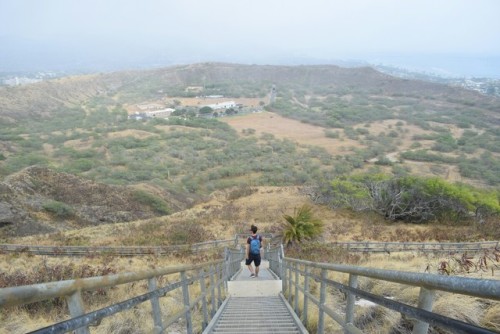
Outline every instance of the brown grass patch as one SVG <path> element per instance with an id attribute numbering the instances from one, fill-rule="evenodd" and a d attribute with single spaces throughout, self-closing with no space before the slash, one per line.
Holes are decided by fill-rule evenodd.
<path id="1" fill-rule="evenodd" d="M 37 283 L 51 281 L 50 276 L 42 275 L 35 269 L 40 268 L 56 269 L 61 268 L 87 268 L 91 270 L 95 268 L 107 268 L 120 273 L 152 269 L 182 264 L 197 263 L 209 260 L 208 258 L 200 259 L 197 255 L 190 257 L 162 257 L 146 256 L 130 258 L 107 256 L 79 257 L 55 257 L 35 256 L 27 254 L 0 254 L 0 274 L 16 277 L 16 273 L 21 273 L 23 277 L 34 280 L 38 280 Z M 36 303 L 25 306 L 3 308 L 0 313 L 0 333 L 25 333 L 67 319 L 69 315 L 66 305 L 63 299 Z M 151 306 L 149 302 L 145 302 L 132 309 L 104 319 L 100 325 L 91 329 L 92 333 L 153 333 L 153 322 L 151 316 Z M 102 289 L 84 293 L 85 311 L 90 312 L 109 305 L 147 292 L 147 281 L 140 281 L 135 283 L 123 284 L 112 288 Z M 165 313 L 164 318 L 182 309 L 182 293 L 179 289 L 169 293 L 160 299 L 162 309 Z M 163 286 L 178 279 L 178 275 L 168 275 L 159 278 L 158 285 Z M 199 287 L 191 287 L 190 291 L 194 292 L 195 297 L 199 292 Z M 175 326 L 168 329 L 178 328 L 182 331 L 182 327 Z M 200 327 L 197 320 L 196 327 Z"/>
<path id="2" fill-rule="evenodd" d="M 277 114 L 269 112 L 260 112 L 240 116 L 228 117 L 221 119 L 241 133 L 245 129 L 254 129 L 257 136 L 267 133 L 271 134 L 280 139 L 288 139 L 303 145 L 311 145 L 318 146 L 323 148 L 332 155 L 343 154 L 352 147 L 363 147 L 358 141 L 350 140 L 343 135 L 343 130 L 338 130 L 341 134 L 341 139 L 329 138 L 325 136 L 325 128 L 303 123 L 299 121 L 283 117 Z"/>
<path id="3" fill-rule="evenodd" d="M 500 332 L 500 303 L 497 302 L 487 309 L 481 321 L 481 325 L 492 330 L 494 330 Z"/>

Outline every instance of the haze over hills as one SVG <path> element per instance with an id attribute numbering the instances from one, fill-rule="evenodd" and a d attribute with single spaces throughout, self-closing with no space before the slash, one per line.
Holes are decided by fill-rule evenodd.
<path id="1" fill-rule="evenodd" d="M 408 2 L 385 0 L 381 3 L 362 0 L 348 2 L 302 1 L 290 0 L 288 5 L 258 1 L 237 4 L 227 0 L 217 0 L 210 3 L 168 2 L 153 0 L 147 6 L 136 0 L 102 2 L 91 0 L 84 3 L 62 3 L 51 1 L 35 4 L 23 1 L 2 4 L 0 15 L 0 71 L 115 71 L 205 62 L 224 62 L 266 65 L 303 65 L 334 64 L 343 66 L 354 60 L 358 65 L 388 65 L 423 71 L 439 72 L 460 76 L 499 77 L 500 48 L 495 41 L 499 40 L 499 24 L 495 13 L 499 12 L 499 6 L 495 1 L 461 2 L 446 0 L 438 2 L 427 0 Z"/>
<path id="2" fill-rule="evenodd" d="M 140 98 L 153 98 L 155 89 L 174 88 L 181 89 L 191 85 L 235 85 L 254 84 L 259 85 L 259 95 L 264 96 L 272 84 L 281 85 L 295 83 L 309 89 L 320 87 L 327 87 L 334 90 L 346 89 L 350 87 L 367 92 L 377 90 L 385 94 L 404 94 L 414 92 L 421 95 L 440 96 L 450 95 L 457 97 L 477 99 L 477 94 L 437 84 L 401 79 L 380 73 L 368 67 L 356 68 L 344 68 L 333 65 L 291 66 L 247 65 L 216 63 L 191 64 L 158 69 L 114 72 L 105 74 L 94 74 L 62 78 L 15 89 L 2 89 L 0 104 L 3 116 L 7 114 L 16 117 L 26 112 L 44 113 L 66 104 L 77 105 L 93 97 L 106 94 L 111 95 L 119 92 L 128 92 L 132 90 L 143 90 L 147 87 L 149 96 L 140 96 Z M 481 100 L 488 101 L 487 96 Z"/>
<path id="3" fill-rule="evenodd" d="M 84 40 L 79 43 L 71 39 L 60 41 L 38 41 L 34 39 L 12 38 L 0 35 L 0 43 L 4 51 L 0 55 L 0 75 L 16 75 L 21 76 L 26 73 L 41 72 L 69 73 L 78 74 L 160 68 L 202 62 L 223 62 L 243 64 L 286 66 L 309 65 L 335 65 L 344 67 L 383 66 L 404 69 L 411 72 L 427 73 L 449 78 L 471 77 L 500 79 L 500 56 L 493 53 L 425 52 L 367 52 L 362 55 L 342 57 L 322 56 L 308 51 L 295 51 L 283 53 L 278 50 L 265 49 L 258 52 L 240 51 L 232 48 L 224 54 L 216 50 L 200 50 L 200 46 L 181 48 L 175 50 L 165 49 L 160 46 L 150 47 L 137 42 L 131 45 L 125 43 L 121 44 L 116 41 L 94 41 Z"/>

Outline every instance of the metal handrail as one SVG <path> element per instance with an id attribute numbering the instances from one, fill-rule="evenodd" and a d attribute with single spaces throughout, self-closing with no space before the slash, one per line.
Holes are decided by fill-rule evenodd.
<path id="1" fill-rule="evenodd" d="M 216 240 L 207 242 L 191 244 L 166 246 L 93 246 L 47 246 L 27 245 L 5 244 L 0 244 L 0 252 L 22 252 L 39 255 L 72 255 L 70 256 L 103 254 L 110 255 L 130 256 L 151 255 L 161 256 L 164 255 L 170 255 L 173 253 L 191 251 L 195 253 L 209 249 L 225 246 L 233 246 L 235 243 L 235 239 L 227 239 L 223 240 Z"/>
<path id="2" fill-rule="evenodd" d="M 194 253 L 223 246 L 237 246 L 240 238 L 248 237 L 248 234 L 236 234 L 234 239 L 215 240 L 200 243 L 179 245 L 161 246 L 55 246 L 4 244 L 0 244 L 0 252 L 21 252 L 39 255 L 66 256 L 83 256 L 100 254 L 126 256 L 156 255 L 157 256 L 168 255 L 190 251 Z M 352 252 L 396 252 L 409 251 L 432 252 L 448 252 L 459 251 L 466 252 L 481 251 L 487 249 L 500 248 L 500 241 L 467 242 L 463 243 L 437 243 L 397 242 L 388 242 L 360 241 L 358 242 L 333 242 L 328 244 L 334 247 L 340 247 Z M 269 233 L 263 234 L 269 244 L 273 244 L 280 240 L 282 237 Z"/>
<path id="3" fill-rule="evenodd" d="M 283 291 L 291 305 L 294 301 L 296 314 L 302 313 L 302 319 L 306 324 L 308 317 L 307 310 L 310 302 L 315 304 L 319 308 L 318 323 L 318 333 L 322 334 L 324 330 L 324 317 L 327 315 L 341 325 L 346 333 L 361 333 L 361 330 L 353 326 L 355 297 L 360 297 L 401 313 L 417 320 L 412 333 L 419 334 L 426 333 L 430 324 L 449 329 L 458 333 L 495 333 L 490 330 L 462 322 L 458 320 L 431 313 L 436 291 L 442 291 L 500 301 L 500 280 L 494 280 L 447 276 L 390 270 L 326 263 L 317 263 L 285 257 L 282 246 L 277 248 L 267 250 L 266 255 L 273 271 L 279 275 L 283 283 Z M 359 276 L 402 284 L 420 287 L 420 293 L 417 307 L 372 294 L 359 288 L 357 283 Z M 327 287 L 334 287 L 347 295 L 344 317 L 325 305 Z M 348 285 L 327 278 L 329 272 L 337 272 L 349 274 Z M 313 294 L 309 286 L 312 279 L 320 283 L 319 297 Z M 302 311 L 298 305 L 299 292 L 303 297 Z"/>
<path id="4" fill-rule="evenodd" d="M 428 243 L 410 242 L 385 242 L 363 241 L 358 242 L 332 242 L 328 244 L 335 247 L 340 247 L 350 251 L 373 252 L 394 252 L 409 251 L 432 252 L 468 251 L 481 251 L 487 249 L 500 248 L 500 241 L 467 242 L 432 242 Z"/>
<path id="5" fill-rule="evenodd" d="M 61 297 L 66 298 L 71 319 L 39 330 L 36 333 L 64 333 L 75 329 L 77 334 L 89 334 L 88 326 L 96 321 L 116 313 L 130 308 L 149 299 L 152 305 L 152 315 L 155 333 L 162 333 L 168 326 L 182 318 L 186 319 L 186 329 L 189 334 L 193 333 L 192 312 L 197 304 L 202 303 L 203 320 L 202 327 L 207 326 L 209 317 L 207 303 L 211 301 L 211 318 L 222 302 L 227 286 L 227 279 L 234 275 L 244 255 L 239 251 L 225 250 L 223 259 L 201 264 L 173 266 L 165 268 L 70 280 L 37 284 L 25 286 L 0 288 L 0 308 L 26 304 Z M 147 280 L 149 292 L 109 306 L 100 310 L 85 314 L 81 292 L 86 291 L 100 289 L 143 280 Z M 182 288 L 184 303 L 184 309 L 180 313 L 173 315 L 164 323 L 162 320 L 160 306 L 158 299 L 168 292 Z M 157 278 L 162 276 L 180 273 L 181 280 L 157 289 Z M 199 281 L 201 293 L 195 298 L 190 293 L 188 286 Z M 210 279 L 208 290 L 205 281 L 206 277 Z M 189 271 L 191 277 L 186 276 Z"/>
<path id="6" fill-rule="evenodd" d="M 211 300 L 211 317 L 221 304 L 223 291 L 227 291 L 227 281 L 240 269 L 244 254 L 243 247 L 238 249 L 225 249 L 223 259 L 204 264 L 176 266 L 159 269 L 63 281 L 0 289 L 0 308 L 30 303 L 65 296 L 72 319 L 39 330 L 40 333 L 61 333 L 73 330 L 78 334 L 88 334 L 88 326 L 94 322 L 148 300 L 152 303 L 154 327 L 155 332 L 160 333 L 180 318 L 186 319 L 187 333 L 193 333 L 192 316 L 196 305 L 202 303 L 203 320 L 202 327 L 207 326 L 209 316 L 207 303 Z M 414 328 L 414 334 L 426 333 L 430 324 L 468 333 L 492 333 L 491 331 L 435 314 L 431 312 L 436 291 L 444 291 L 500 301 L 500 281 L 416 273 L 325 263 L 317 263 L 285 257 L 283 245 L 273 249 L 268 245 L 265 255 L 272 271 L 282 279 L 284 293 L 291 304 L 293 298 L 295 311 L 299 314 L 298 295 L 303 294 L 302 319 L 307 323 L 308 302 L 314 303 L 319 308 L 318 334 L 324 332 L 324 315 L 328 315 L 342 326 L 346 333 L 361 333 L 353 324 L 355 296 L 358 296 L 407 315 L 418 320 Z M 149 292 L 90 313 L 85 313 L 81 295 L 82 291 L 99 289 L 142 280 L 148 280 Z M 369 293 L 357 287 L 358 276 L 421 287 L 418 308 Z M 182 287 L 184 302 L 184 310 L 171 316 L 163 322 L 158 300 L 168 292 Z M 336 288 L 348 295 L 344 318 L 325 305 L 327 286 Z M 181 280 L 157 289 L 157 277 L 180 273 Z M 341 272 L 349 275 L 349 285 L 334 281 L 328 278 L 328 272 Z M 201 294 L 194 299 L 187 286 L 196 282 L 200 284 Z M 312 279 L 321 284 L 319 297 L 314 295 L 309 286 Z M 205 278 L 210 278 L 209 288 L 206 287 Z M 231 241 L 238 245 L 238 235 Z M 209 241 L 203 245 L 215 244 Z M 305 282 L 300 284 L 300 277 Z M 187 272 L 193 273 L 189 278 Z"/>

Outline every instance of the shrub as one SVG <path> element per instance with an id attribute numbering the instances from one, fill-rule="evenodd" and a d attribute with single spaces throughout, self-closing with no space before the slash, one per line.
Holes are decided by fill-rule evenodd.
<path id="1" fill-rule="evenodd" d="M 388 134 L 389 137 L 393 138 L 397 138 L 399 135 L 397 131 L 393 130 L 391 130 Z"/>
<path id="2" fill-rule="evenodd" d="M 356 132 L 361 135 L 367 135 L 369 134 L 369 130 L 362 128 L 356 128 L 355 131 Z"/>
<path id="3" fill-rule="evenodd" d="M 311 205 L 305 204 L 298 208 L 294 209 L 294 216 L 286 215 L 282 215 L 285 220 L 282 231 L 283 237 L 283 242 L 289 246 L 295 243 L 300 243 L 303 241 L 312 239 L 321 234 L 323 229 L 323 222 L 319 219 L 314 217 Z"/>
<path id="4" fill-rule="evenodd" d="M 393 163 L 388 157 L 384 156 L 380 156 L 375 162 L 376 165 L 388 166 L 392 166 Z"/>
<path id="5" fill-rule="evenodd" d="M 26 154 L 23 154 L 10 157 L 4 162 L 6 163 L 5 167 L 10 173 L 16 172 L 26 167 L 36 165 L 45 166 L 49 164 L 49 159 L 45 156 L 41 154 L 37 153 L 30 153 Z"/>
<path id="6" fill-rule="evenodd" d="M 137 190 L 132 193 L 133 198 L 138 202 L 142 204 L 148 205 L 154 209 L 157 213 L 166 215 L 170 213 L 170 210 L 167 203 L 162 199 L 150 193 L 141 190 Z"/>
<path id="7" fill-rule="evenodd" d="M 198 243 L 203 242 L 207 240 L 212 240 L 216 237 L 210 232 L 205 230 L 200 224 L 193 222 L 189 222 L 187 223 L 183 222 L 182 224 L 178 224 L 172 225 L 168 228 L 166 236 L 169 241 L 169 244 L 178 245 Z"/>
<path id="8" fill-rule="evenodd" d="M 473 188 L 462 184 L 451 184 L 439 178 L 425 178 L 410 176 L 404 176 L 394 179 L 384 175 L 376 174 L 363 174 L 347 178 L 337 179 L 332 182 L 327 194 L 331 200 L 331 205 L 335 207 L 347 207 L 357 211 L 371 209 L 379 213 L 389 220 L 401 220 L 411 222 L 425 222 L 437 219 L 442 220 L 452 219 L 456 221 L 469 219 L 472 212 L 478 220 L 483 216 L 500 215 L 500 209 L 498 193 Z"/>
<path id="9" fill-rule="evenodd" d="M 432 149 L 437 151 L 444 152 L 451 152 L 456 149 L 457 149 L 458 146 L 456 140 L 449 134 L 447 134 L 443 136 L 438 137 L 436 142 L 433 146 Z"/>
<path id="10" fill-rule="evenodd" d="M 91 160 L 87 159 L 79 159 L 72 161 L 67 168 L 68 171 L 72 173 L 78 173 L 88 171 L 92 169 L 94 164 L 95 163 Z"/>
<path id="11" fill-rule="evenodd" d="M 339 139 L 338 138 L 340 137 L 338 131 L 327 130 L 323 131 L 325 132 L 325 136 L 329 138 Z"/>
<path id="12" fill-rule="evenodd" d="M 242 187 L 238 187 L 235 189 L 231 190 L 227 196 L 227 199 L 230 200 L 235 200 L 239 198 L 249 196 L 257 191 L 257 190 L 250 188 L 252 187 L 246 186 L 240 186 Z"/>
<path id="13" fill-rule="evenodd" d="M 43 204 L 43 209 L 49 212 L 59 218 L 68 218 L 74 215 L 74 211 L 73 208 L 65 203 L 53 200 Z"/>

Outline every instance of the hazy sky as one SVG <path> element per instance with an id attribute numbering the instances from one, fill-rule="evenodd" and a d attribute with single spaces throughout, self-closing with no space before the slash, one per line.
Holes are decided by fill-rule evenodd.
<path id="1" fill-rule="evenodd" d="M 500 59 L 500 0 L 274 0 L 0 0 L 0 69 L 19 66 L 24 63 L 33 65 L 55 63 L 70 65 L 94 63 L 134 64 L 140 62 L 163 64 L 214 60 L 253 63 L 274 63 L 288 59 L 317 59 L 321 60 L 352 59 L 372 61 L 410 57 L 463 57 L 487 62 Z"/>

